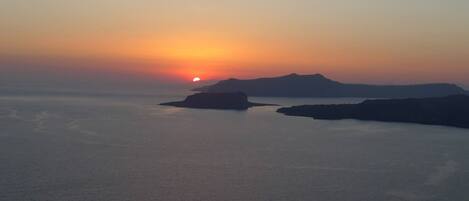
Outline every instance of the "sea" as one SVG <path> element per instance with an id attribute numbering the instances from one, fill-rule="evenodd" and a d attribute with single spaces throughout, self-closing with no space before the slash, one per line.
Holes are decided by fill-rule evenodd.
<path id="1" fill-rule="evenodd" d="M 309 98 L 268 98 L 250 97 L 251 101 L 282 105 L 251 108 L 246 111 L 207 110 L 179 108 L 157 105 L 163 102 L 180 100 L 192 92 L 186 91 L 165 92 L 151 94 L 121 93 L 12 93 L 0 94 L 0 201 L 7 201 L 361 201 L 469 201 L 469 130 L 442 126 L 350 120 L 331 121 L 300 117 L 285 116 L 275 112 L 279 107 L 306 104 L 323 104 L 356 103 L 365 100 L 358 98 L 319 99 Z"/>

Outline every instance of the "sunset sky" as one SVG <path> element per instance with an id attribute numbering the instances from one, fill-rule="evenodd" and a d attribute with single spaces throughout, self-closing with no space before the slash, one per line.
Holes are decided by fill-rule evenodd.
<path id="1" fill-rule="evenodd" d="M 431 82 L 453 82 L 469 88 L 469 1 L 465 0 L 269 0 L 85 0 L 78 1 L 59 0 L 1 0 L 0 5 L 0 78 L 46 77 L 71 72 L 90 74 L 96 73 L 143 76 L 166 81 L 192 80 L 196 75 L 204 79 L 247 78 L 297 73 L 322 73 L 334 79 L 346 82 L 360 82 L 390 84 Z"/>

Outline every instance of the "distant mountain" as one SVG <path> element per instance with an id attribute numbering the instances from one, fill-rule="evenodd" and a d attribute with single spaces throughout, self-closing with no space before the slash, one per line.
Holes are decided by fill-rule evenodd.
<path id="1" fill-rule="evenodd" d="M 445 96 L 459 94 L 464 94 L 467 92 L 458 86 L 453 84 L 442 83 L 411 85 L 378 85 L 356 84 L 348 84 L 335 81 L 327 78 L 321 74 L 307 75 L 290 74 L 285 76 L 269 78 L 263 78 L 247 80 L 230 79 L 219 82 L 213 85 L 193 89 L 196 91 L 209 92 L 232 92 L 241 91 L 250 96 L 283 97 L 357 97 L 380 98 L 418 97 L 428 97 Z"/>
<path id="2" fill-rule="evenodd" d="M 170 106 L 191 108 L 206 109 L 212 109 L 235 110 L 245 110 L 251 107 L 258 106 L 267 106 L 272 104 L 267 104 L 255 103 L 249 102 L 246 94 L 239 92 L 235 92 L 233 93 L 199 93 L 192 95 L 188 96 L 185 100 L 176 102 L 162 103 L 160 105 Z"/>
<path id="3" fill-rule="evenodd" d="M 280 108 L 277 112 L 292 116 L 299 116 L 312 117 L 316 119 L 336 120 L 343 119 L 373 120 L 377 121 L 417 123 L 423 124 L 452 126 L 465 128 L 469 128 L 469 96 L 465 95 L 455 95 L 447 97 L 402 99 L 388 99 L 368 100 L 358 104 L 326 105 L 311 105 L 297 106 L 286 108 Z"/>

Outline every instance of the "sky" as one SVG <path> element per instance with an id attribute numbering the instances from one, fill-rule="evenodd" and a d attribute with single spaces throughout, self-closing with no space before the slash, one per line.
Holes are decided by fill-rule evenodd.
<path id="1" fill-rule="evenodd" d="M 321 73 L 335 80 L 358 83 L 399 84 L 434 82 L 446 82 L 457 83 L 469 89 L 469 1 L 465 0 L 265 0 L 85 0 L 78 1 L 63 0 L 1 0 L 0 5 L 0 84 L 14 80 L 44 81 L 77 79 L 85 82 L 106 77 L 119 79 L 156 80 L 163 82 L 184 82 L 198 76 L 206 80 L 213 80 L 229 78 L 252 78 L 297 73 L 306 74 Z"/>

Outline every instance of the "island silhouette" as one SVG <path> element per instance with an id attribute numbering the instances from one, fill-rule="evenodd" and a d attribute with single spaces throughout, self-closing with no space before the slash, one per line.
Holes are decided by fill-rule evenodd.
<path id="1" fill-rule="evenodd" d="M 188 96 L 185 100 L 176 102 L 161 103 L 160 105 L 169 106 L 205 109 L 212 109 L 235 110 L 246 110 L 251 107 L 260 106 L 271 106 L 274 104 L 269 104 L 257 103 L 249 102 L 246 94 L 241 92 L 234 92 L 230 93 L 197 93 L 193 95 Z"/>
<path id="2" fill-rule="evenodd" d="M 327 78 L 320 74 L 306 75 L 291 74 L 282 77 L 264 78 L 249 80 L 242 80 L 232 79 L 221 81 L 216 84 L 195 89 L 202 92 L 189 96 L 183 101 L 163 103 L 159 105 L 191 108 L 208 109 L 243 110 L 256 106 L 271 106 L 275 104 L 252 103 L 248 101 L 248 96 L 299 97 L 347 97 L 380 98 L 367 100 L 358 104 L 314 105 L 304 105 L 282 108 L 276 111 L 289 116 L 299 116 L 312 117 L 316 119 L 333 120 L 348 119 L 369 120 L 391 122 L 401 122 L 451 126 L 465 128 L 469 128 L 469 96 L 466 91 L 456 85 L 443 83 L 414 85 L 387 85 L 344 84 Z"/>
<path id="3" fill-rule="evenodd" d="M 333 120 L 348 119 L 369 120 L 391 122 L 400 122 L 451 126 L 465 128 L 469 128 L 469 96 L 465 95 L 453 95 L 453 96 L 430 98 L 387 99 L 381 100 L 367 100 L 358 104 L 321 105 L 304 105 L 278 109 L 277 112 L 290 116 L 297 116 L 312 117 L 316 119 Z"/>
<path id="4" fill-rule="evenodd" d="M 468 93 L 464 89 L 454 84 L 442 83 L 438 83 L 411 85 L 379 85 L 357 84 L 349 84 L 343 83 L 329 79 L 320 74 L 306 75 L 299 75 L 294 73 L 284 76 L 269 78 L 262 78 L 247 80 L 231 79 L 220 81 L 216 84 L 197 88 L 192 90 L 203 92 L 236 92 L 241 91 L 245 93 L 249 96 L 274 97 L 351 97 L 374 98 L 406 98 L 411 97 L 415 98 L 432 97 L 438 97 Z"/>

